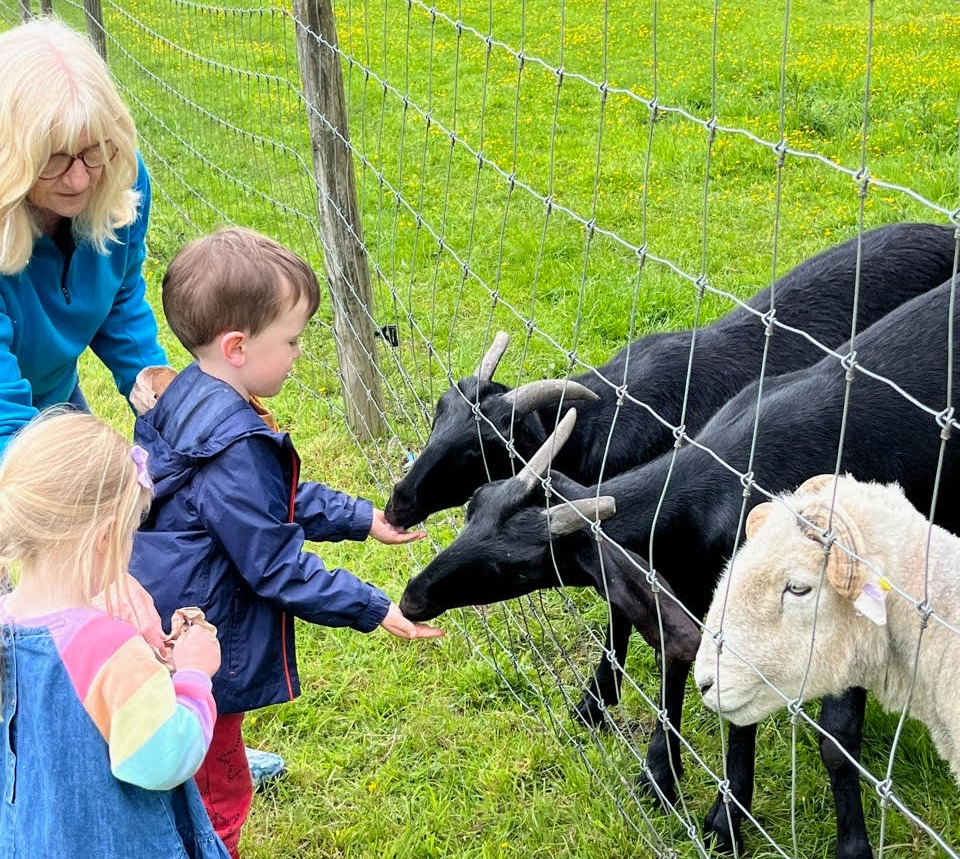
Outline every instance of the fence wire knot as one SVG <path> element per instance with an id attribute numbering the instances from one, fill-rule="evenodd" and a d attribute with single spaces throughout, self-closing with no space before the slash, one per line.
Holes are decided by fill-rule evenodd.
<path id="1" fill-rule="evenodd" d="M 600 543 L 603 539 L 603 533 L 601 529 L 601 524 L 599 520 L 594 520 L 596 521 L 591 522 L 590 529 L 597 543 Z"/>
<path id="2" fill-rule="evenodd" d="M 616 393 L 617 397 L 616 402 L 616 406 L 619 408 L 623 406 L 624 401 L 627 391 L 627 387 L 624 383 L 616 388 Z"/>
<path id="3" fill-rule="evenodd" d="M 877 794 L 880 798 L 881 804 L 886 807 L 890 805 L 893 792 L 893 786 L 890 778 L 887 778 L 878 782 L 875 788 Z"/>
<path id="4" fill-rule="evenodd" d="M 790 715 L 791 723 L 796 724 L 802 712 L 802 702 L 799 698 L 795 698 L 787 703 L 786 709 Z"/>
<path id="5" fill-rule="evenodd" d="M 650 589 L 653 594 L 659 594 L 662 590 L 657 577 L 656 571 L 650 568 L 645 574 L 645 580 L 650 585 Z"/>
<path id="6" fill-rule="evenodd" d="M 854 380 L 854 372 L 857 366 L 856 359 L 856 351 L 853 350 L 840 358 L 841 367 L 846 371 L 846 381 L 851 382 Z"/>
<path id="7" fill-rule="evenodd" d="M 697 289 L 697 297 L 698 301 L 702 301 L 706 291 L 708 282 L 705 274 L 700 274 L 693 283 Z"/>
<path id="8" fill-rule="evenodd" d="M 767 312 L 762 315 L 761 320 L 765 327 L 765 336 L 770 337 L 773 333 L 775 325 L 776 309 L 772 306 Z"/>
<path id="9" fill-rule="evenodd" d="M 675 448 L 680 448 L 686 438 L 685 424 L 681 424 L 674 428 L 672 432 L 675 440 L 674 445 Z"/>
<path id="10" fill-rule="evenodd" d="M 915 606 L 917 612 L 920 619 L 920 625 L 921 629 L 926 629 L 930 618 L 933 614 L 933 610 L 929 598 L 924 600 L 917 602 Z"/>
<path id="11" fill-rule="evenodd" d="M 755 485 L 754 476 L 754 471 L 750 471 L 740 476 L 740 483 L 743 488 L 742 495 L 745 498 L 749 498 Z"/>
<path id="12" fill-rule="evenodd" d="M 785 157 L 787 149 L 786 141 L 782 138 L 774 146 L 773 151 L 777 157 L 777 168 L 778 170 L 782 169 L 785 163 Z"/>
<path id="13" fill-rule="evenodd" d="M 725 804 L 729 804 L 732 799 L 732 792 L 730 786 L 730 782 L 728 778 L 724 778 L 718 782 L 717 790 L 722 800 Z"/>
<path id="14" fill-rule="evenodd" d="M 935 419 L 937 424 L 941 428 L 940 436 L 941 440 L 946 441 L 950 439 L 952 426 L 954 418 L 954 408 L 951 406 L 938 413 Z"/>

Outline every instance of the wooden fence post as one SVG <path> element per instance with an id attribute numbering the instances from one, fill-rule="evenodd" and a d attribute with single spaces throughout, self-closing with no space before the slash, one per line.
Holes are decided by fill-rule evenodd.
<path id="1" fill-rule="evenodd" d="M 101 0 L 82 0 L 85 12 L 87 34 L 102 59 L 106 62 L 106 41 L 102 15 Z"/>
<path id="2" fill-rule="evenodd" d="M 376 359 L 374 300 L 358 208 L 342 71 L 331 0 L 294 0 L 298 55 L 307 109 L 318 195 L 319 224 L 324 246 L 326 275 L 333 307 L 335 335 L 348 422 L 355 434 L 365 439 L 383 435 L 385 428 L 382 393 Z"/>

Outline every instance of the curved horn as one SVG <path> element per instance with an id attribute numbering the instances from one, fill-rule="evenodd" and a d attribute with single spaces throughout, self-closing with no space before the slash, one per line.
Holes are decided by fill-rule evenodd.
<path id="1" fill-rule="evenodd" d="M 752 537 L 765 521 L 771 511 L 773 506 L 773 502 L 764 502 L 751 509 L 747 516 L 745 524 L 745 534 L 748 540 Z"/>
<path id="2" fill-rule="evenodd" d="M 529 488 L 533 487 L 539 478 L 545 475 L 556 452 L 560 450 L 571 434 L 576 420 L 576 409 L 570 408 L 557 425 L 555 429 L 540 448 L 528 461 L 518 476 Z"/>
<path id="3" fill-rule="evenodd" d="M 826 576 L 832 587 L 843 597 L 853 599 L 859 596 L 868 579 L 868 571 L 855 555 L 860 555 L 860 547 L 863 541 L 858 528 L 844 516 L 839 507 L 834 507 L 832 519 L 832 530 L 837 542 L 841 544 L 842 548 L 833 543 L 830 547 L 827 562 Z M 823 502 L 816 502 L 799 514 L 816 528 L 825 531 L 831 522 L 829 505 Z M 801 523 L 802 529 L 813 539 L 822 542 L 820 535 Z"/>
<path id="4" fill-rule="evenodd" d="M 522 416 L 542 407 L 558 404 L 561 400 L 579 401 L 583 400 L 594 401 L 601 399 L 598 394 L 579 383 L 564 379 L 547 379 L 527 383 L 502 395 L 502 400 L 509 405 L 515 405 L 516 412 Z"/>
<path id="5" fill-rule="evenodd" d="M 505 332 L 499 331 L 496 335 L 493 342 L 481 360 L 480 364 L 476 372 L 477 377 L 481 380 L 490 381 L 510 342 L 510 336 Z"/>
<path id="6" fill-rule="evenodd" d="M 813 493 L 818 491 L 831 483 L 835 480 L 835 475 L 831 474 L 821 474 L 808 479 L 798 486 L 795 493 Z"/>
<path id="7" fill-rule="evenodd" d="M 563 536 L 588 525 L 596 520 L 603 520 L 615 514 L 616 510 L 615 500 L 613 496 L 600 496 L 583 499 L 579 499 L 555 505 L 544 511 L 547 518 L 550 533 L 555 536 Z"/>

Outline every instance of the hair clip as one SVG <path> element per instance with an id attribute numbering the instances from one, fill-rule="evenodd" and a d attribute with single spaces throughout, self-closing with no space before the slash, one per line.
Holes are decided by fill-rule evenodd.
<path id="1" fill-rule="evenodd" d="M 131 452 L 131 457 L 137 468 L 137 478 L 140 485 L 145 489 L 152 490 L 154 486 L 147 469 L 147 464 L 148 453 L 145 449 L 138 445 L 133 445 Z"/>

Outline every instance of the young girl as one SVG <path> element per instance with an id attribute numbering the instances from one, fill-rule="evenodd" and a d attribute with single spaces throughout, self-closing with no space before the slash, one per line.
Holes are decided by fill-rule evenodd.
<path id="1" fill-rule="evenodd" d="M 94 597 L 104 590 L 124 596 L 134 533 L 153 495 L 143 452 L 90 414 L 68 412 L 38 417 L 13 440 L 0 466 L 0 564 L 20 572 L 15 590 L 0 598 L 0 856 L 125 859 L 129 857 L 227 859 L 227 852 L 213 830 L 192 778 L 207 752 L 216 715 L 210 679 L 221 663 L 217 639 L 203 623 L 190 626 L 175 640 L 170 657 L 175 667 L 172 675 L 131 625 L 93 606 Z"/>

